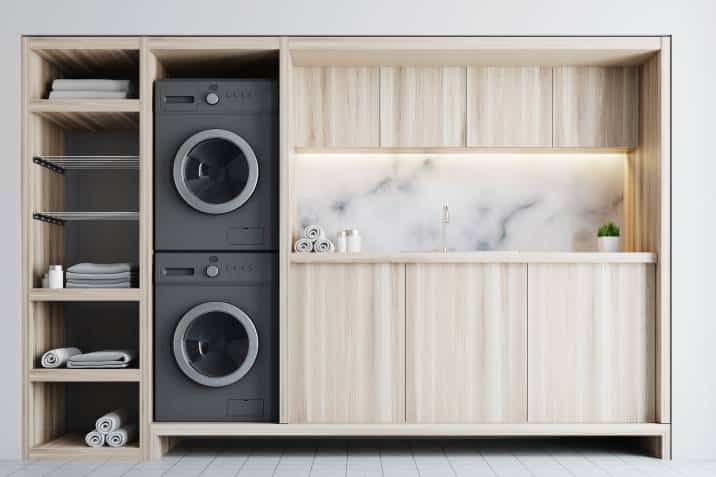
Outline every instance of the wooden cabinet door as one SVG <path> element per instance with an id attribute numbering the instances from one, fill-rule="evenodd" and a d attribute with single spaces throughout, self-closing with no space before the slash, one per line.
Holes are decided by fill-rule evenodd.
<path id="1" fill-rule="evenodd" d="M 379 120 L 378 67 L 348 67 L 317 66 L 294 68 L 293 95 L 295 147 L 319 148 L 332 147 L 341 148 L 364 147 L 378 147 Z"/>
<path id="2" fill-rule="evenodd" d="M 406 414 L 408 423 L 517 423 L 526 421 L 527 392 L 526 387 L 526 264 L 410 264 L 406 272 L 406 385 L 407 393 Z"/>
<path id="3" fill-rule="evenodd" d="M 492 66 L 468 67 L 467 78 L 467 147 L 552 147 L 552 68 L 536 66 L 497 67 Z"/>
<path id="4" fill-rule="evenodd" d="M 403 265 L 379 264 L 293 264 L 291 268 L 291 289 L 289 295 L 288 338 L 288 423 L 403 423 L 405 418 L 405 281 L 405 269 Z"/>
<path id="5" fill-rule="evenodd" d="M 554 147 L 635 147 L 638 139 L 638 122 L 639 80 L 637 67 L 611 67 L 573 66 L 554 68 Z"/>
<path id="6" fill-rule="evenodd" d="M 539 423 L 616 423 L 653 422 L 655 415 L 655 313 L 655 272 L 653 264 L 530 264 L 528 275 L 529 290 L 528 305 L 528 364 L 529 421 Z"/>
<path id="7" fill-rule="evenodd" d="M 465 147 L 466 72 L 464 67 L 380 67 L 380 143 L 382 147 Z"/>

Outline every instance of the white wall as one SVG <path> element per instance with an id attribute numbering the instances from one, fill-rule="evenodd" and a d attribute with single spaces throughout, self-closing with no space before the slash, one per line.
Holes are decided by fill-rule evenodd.
<path id="1" fill-rule="evenodd" d="M 0 275 L 0 302 L 5 310 L 0 337 L 0 374 L 4 387 L 0 395 L 0 459 L 19 456 L 20 364 L 20 290 L 19 285 L 20 223 L 19 120 L 20 34 L 189 34 L 276 35 L 280 34 L 357 35 L 620 35 L 673 34 L 673 448 L 675 457 L 716 457 L 716 371 L 716 317 L 707 306 L 707 298 L 713 291 L 705 270 L 716 265 L 713 250 L 706 245 L 716 233 L 715 195 L 707 183 L 716 171 L 716 161 L 706 139 L 714 140 L 716 123 L 706 113 L 716 111 L 716 44 L 706 28 L 712 28 L 716 19 L 716 3 L 712 0 L 607 0 L 597 1 L 573 0 L 437 0 L 431 1 L 401 0 L 260 0 L 171 1 L 41 0 L 5 1 L 0 16 L 0 106 L 0 132 L 3 166 L 0 181 L 0 260 L 6 273 Z"/>

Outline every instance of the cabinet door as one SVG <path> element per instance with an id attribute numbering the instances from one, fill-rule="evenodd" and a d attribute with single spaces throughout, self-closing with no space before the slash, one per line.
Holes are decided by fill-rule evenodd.
<path id="1" fill-rule="evenodd" d="M 406 413 L 408 423 L 514 423 L 526 421 L 526 264 L 417 264 L 406 266 L 406 335 L 407 394 Z"/>
<path id="2" fill-rule="evenodd" d="M 528 330 L 528 357 L 529 421 L 540 423 L 569 423 L 650 422 L 654 420 L 655 393 L 655 329 L 654 325 L 655 275 L 654 264 L 537 264 L 529 265 Z"/>
<path id="3" fill-rule="evenodd" d="M 468 67 L 467 100 L 467 146 L 472 147 L 552 147 L 552 68 L 535 66 L 501 67 Z"/>
<path id="4" fill-rule="evenodd" d="M 405 270 L 403 265 L 377 264 L 293 264 L 291 268 L 291 290 L 289 296 L 288 339 L 288 423 L 404 423 L 405 409 L 405 335 Z"/>
<path id="5" fill-rule="evenodd" d="M 384 147 L 465 147 L 466 72 L 464 67 L 380 67 L 380 144 Z"/>
<path id="6" fill-rule="evenodd" d="M 378 67 L 295 67 L 293 86 L 295 146 L 320 148 L 327 147 L 378 147 Z"/>
<path id="7" fill-rule="evenodd" d="M 638 80 L 638 71 L 636 67 L 556 67 L 554 73 L 554 147 L 635 147 L 637 142 L 639 89 Z"/>

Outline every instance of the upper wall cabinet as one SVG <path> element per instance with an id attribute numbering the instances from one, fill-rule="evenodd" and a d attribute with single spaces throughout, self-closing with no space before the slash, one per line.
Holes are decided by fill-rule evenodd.
<path id="1" fill-rule="evenodd" d="M 381 67 L 380 76 L 380 146 L 385 147 L 465 147 L 466 72 L 464 67 L 437 67 Z"/>
<path id="2" fill-rule="evenodd" d="M 535 66 L 517 67 L 468 67 L 467 76 L 467 147 L 552 147 L 552 68 Z"/>
<path id="3" fill-rule="evenodd" d="M 637 67 L 556 67 L 554 73 L 554 147 L 635 147 L 637 143 L 638 110 L 639 90 Z"/>
<path id="4" fill-rule="evenodd" d="M 312 148 L 333 147 L 378 147 L 378 107 L 378 67 L 344 67 L 318 66 L 316 67 L 297 67 L 294 71 L 294 90 L 295 146 Z"/>

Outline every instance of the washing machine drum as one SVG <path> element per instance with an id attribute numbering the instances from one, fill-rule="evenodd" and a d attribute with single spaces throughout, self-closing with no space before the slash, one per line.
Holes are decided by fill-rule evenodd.
<path id="1" fill-rule="evenodd" d="M 178 366 L 186 376 L 201 385 L 212 387 L 221 387 L 230 385 L 242 379 L 251 369 L 257 357 L 259 345 L 259 338 L 255 327 L 249 316 L 236 306 L 222 302 L 207 302 L 194 307 L 184 314 L 175 329 L 173 340 L 173 351 Z"/>
<path id="2" fill-rule="evenodd" d="M 224 129 L 212 129 L 202 131 L 191 136 L 181 145 L 176 154 L 173 165 L 173 178 L 178 193 L 188 205 L 200 212 L 208 214 L 224 214 L 234 211 L 247 202 L 255 191 L 259 175 L 259 167 L 255 153 L 247 141 L 237 134 Z"/>

